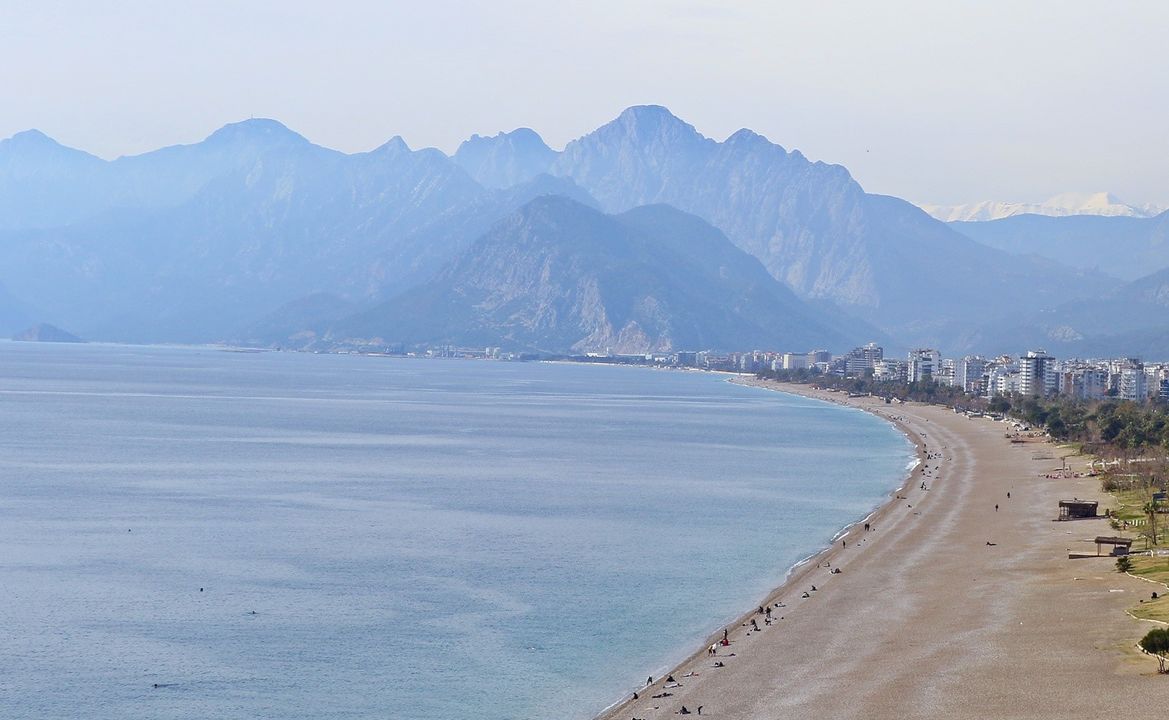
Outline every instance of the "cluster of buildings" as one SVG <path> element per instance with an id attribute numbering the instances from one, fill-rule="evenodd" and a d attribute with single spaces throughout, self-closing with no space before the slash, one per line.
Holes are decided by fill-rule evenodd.
<path id="1" fill-rule="evenodd" d="M 656 364 L 663 364 L 706 369 L 740 372 L 757 372 L 767 370 L 791 370 L 815 368 L 825 372 L 831 367 L 834 357 L 831 353 L 825 350 L 815 350 L 804 353 L 752 351 L 721 354 L 710 352 L 679 352 L 671 354 L 662 354 L 650 356 Z"/>
<path id="2" fill-rule="evenodd" d="M 1140 402 L 1155 398 L 1169 400 L 1169 363 L 1145 363 L 1135 358 L 1091 359 L 1059 359 L 1041 350 L 1033 350 L 1019 356 L 986 357 L 971 355 L 960 358 L 945 358 L 935 349 L 913 349 L 904 358 L 886 358 L 881 347 L 871 343 L 825 361 L 820 355 L 816 360 L 796 367 L 815 367 L 822 372 L 849 377 L 862 377 L 871 373 L 874 379 L 895 382 L 920 382 L 932 380 L 941 384 L 957 386 L 969 393 L 990 397 L 1013 394 L 1046 397 L 1061 395 L 1088 400 L 1112 397 Z M 768 370 L 792 369 L 792 365 L 773 365 Z"/>
<path id="3" fill-rule="evenodd" d="M 742 372 L 809 370 L 844 377 L 871 377 L 880 381 L 904 383 L 929 381 L 960 387 L 967 393 L 988 397 L 1016 395 L 1048 397 L 1060 395 L 1089 400 L 1112 397 L 1140 402 L 1156 398 L 1169 401 L 1169 363 L 1145 363 L 1135 358 L 1091 359 L 1059 359 L 1042 350 L 1033 350 L 1019 356 L 985 357 L 971 354 L 960 358 L 943 358 L 938 350 L 929 348 L 913 349 L 903 357 L 886 357 L 881 346 L 870 342 L 837 356 L 823 349 L 800 353 L 761 351 L 722 353 L 703 351 L 621 355 L 605 353 L 557 357 L 590 362 L 632 364 Z M 387 348 L 383 354 L 405 354 L 429 357 L 471 358 L 520 361 L 546 358 L 540 354 L 507 352 L 498 347 L 470 348 L 439 346 L 420 353 L 406 353 L 400 348 Z"/>

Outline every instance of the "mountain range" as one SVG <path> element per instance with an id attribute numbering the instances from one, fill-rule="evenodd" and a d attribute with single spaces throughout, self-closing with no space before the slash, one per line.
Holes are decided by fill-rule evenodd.
<path id="1" fill-rule="evenodd" d="M 91 339 L 143 342 L 243 341 L 278 345 L 486 343 L 554 351 L 830 347 L 878 339 L 896 346 L 933 345 L 958 349 L 988 320 L 1016 317 L 1020 307 L 1056 307 L 1114 290 L 1120 283 L 1106 274 L 1071 267 L 1060 258 L 1019 255 L 978 241 L 900 199 L 866 193 L 843 167 L 810 160 L 747 129 L 714 141 L 660 106 L 636 106 L 556 152 L 530 129 L 470 138 L 450 157 L 435 149 L 411 150 L 400 137 L 366 153 L 344 154 L 315 145 L 272 119 L 226 125 L 201 142 L 108 161 L 60 145 L 34 130 L 0 142 L 0 284 L 0 332 L 46 321 Z"/>
<path id="2" fill-rule="evenodd" d="M 665 205 L 640 206 L 613 217 L 565 197 L 548 196 L 534 200 L 492 228 L 427 283 L 332 326 L 331 332 L 339 338 L 368 337 L 412 344 L 440 345 L 458 342 L 505 346 L 543 352 L 608 350 L 620 353 L 660 352 L 690 348 L 743 348 L 765 338 L 779 338 L 794 347 L 845 347 L 851 338 L 873 335 L 874 329 L 838 313 L 833 318 L 811 307 L 768 273 L 759 261 L 734 246 L 722 233 L 700 219 Z"/>
<path id="3" fill-rule="evenodd" d="M 1074 193 L 1070 192 L 1057 195 L 1039 203 L 987 201 L 960 205 L 921 205 L 922 209 L 935 218 L 945 222 L 987 221 L 1027 214 L 1055 217 L 1078 216 L 1095 216 L 1149 218 L 1164 212 L 1166 208 L 1151 204 L 1141 205 L 1132 205 L 1124 202 L 1111 193 L 1106 192 L 1086 193 Z"/>
<path id="4" fill-rule="evenodd" d="M 613 121 L 571 143 L 546 166 L 532 167 L 571 179 L 594 196 L 605 211 L 620 212 L 646 203 L 665 203 L 699 216 L 725 232 L 736 245 L 761 260 L 770 272 L 806 299 L 829 301 L 909 344 L 953 343 L 964 325 L 1012 313 L 1021 303 L 1054 304 L 1074 296 L 1098 291 L 1109 283 L 1047 259 L 1011 257 L 953 232 L 904 200 L 866 193 L 842 166 L 809 161 L 797 151 L 788 151 L 749 130 L 739 130 L 722 143 L 702 136 L 694 128 L 657 105 L 629 108 Z M 501 148 L 513 145 L 506 133 L 489 140 Z"/>
<path id="5" fill-rule="evenodd" d="M 1071 301 L 1052 308 L 1033 308 L 1020 313 L 1019 322 L 980 327 L 969 340 L 989 353 L 998 353 L 1021 344 L 1043 348 L 1061 357 L 1132 357 L 1150 359 L 1164 359 L 1169 345 L 1169 324 L 1164 319 L 1169 316 L 1169 267 L 1117 287 L 1096 298 Z"/>
<path id="6" fill-rule="evenodd" d="M 1169 211 L 1150 218 L 1089 216 L 1048 217 L 1037 215 L 1022 215 L 984 222 L 950 222 L 952 228 L 982 244 L 1021 256 L 1040 256 L 1061 261 L 1076 268 L 1107 274 L 1124 280 L 1134 280 L 1154 270 L 1169 266 Z"/>

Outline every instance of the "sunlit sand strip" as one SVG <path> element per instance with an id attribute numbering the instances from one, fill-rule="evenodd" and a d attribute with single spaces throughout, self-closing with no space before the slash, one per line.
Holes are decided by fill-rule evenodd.
<path id="1" fill-rule="evenodd" d="M 940 406 L 892 403 L 743 378 L 743 383 L 857 407 L 895 423 L 917 444 L 922 461 L 886 505 L 842 534 L 834 545 L 793 570 L 781 587 L 730 626 L 723 646 L 721 629 L 669 674 L 673 683 L 662 677 L 642 688 L 631 678 L 631 695 L 602 714 L 601 718 L 661 718 L 682 712 L 720 718 L 1051 718 L 1073 712 L 1084 718 L 1140 712 L 1169 698 L 1169 682 L 1155 676 L 1156 663 L 1132 650 L 1147 626 L 1125 614 L 1146 588 L 1135 579 L 1115 572 L 1110 557 L 1071 560 L 1068 553 L 1086 548 L 1095 535 L 1110 532 L 1103 519 L 1055 523 L 1058 500 L 1070 497 L 1106 499 L 1095 478 L 1046 478 L 1061 461 L 1043 440 L 1009 443 L 1003 423 L 965 417 Z"/>

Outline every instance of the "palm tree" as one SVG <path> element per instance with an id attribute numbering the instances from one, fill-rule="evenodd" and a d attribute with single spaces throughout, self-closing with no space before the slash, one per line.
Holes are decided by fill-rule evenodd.
<path id="1" fill-rule="evenodd" d="M 1142 510 L 1149 518 L 1151 534 L 1151 542 L 1154 547 L 1157 543 L 1156 516 L 1158 510 L 1158 506 L 1157 501 L 1152 500 L 1143 506 Z"/>

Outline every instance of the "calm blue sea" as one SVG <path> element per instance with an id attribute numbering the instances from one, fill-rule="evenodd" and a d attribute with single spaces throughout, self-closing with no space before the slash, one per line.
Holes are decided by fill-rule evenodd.
<path id="1" fill-rule="evenodd" d="M 703 636 L 756 603 L 794 563 L 828 543 L 836 531 L 877 505 L 902 479 L 912 448 L 892 427 L 859 411 L 729 384 L 723 376 L 629 368 L 273 353 L 245 354 L 206 349 L 0 343 L 0 718 L 162 719 L 167 718 L 408 718 L 413 720 L 587 718 L 696 647 Z"/>

